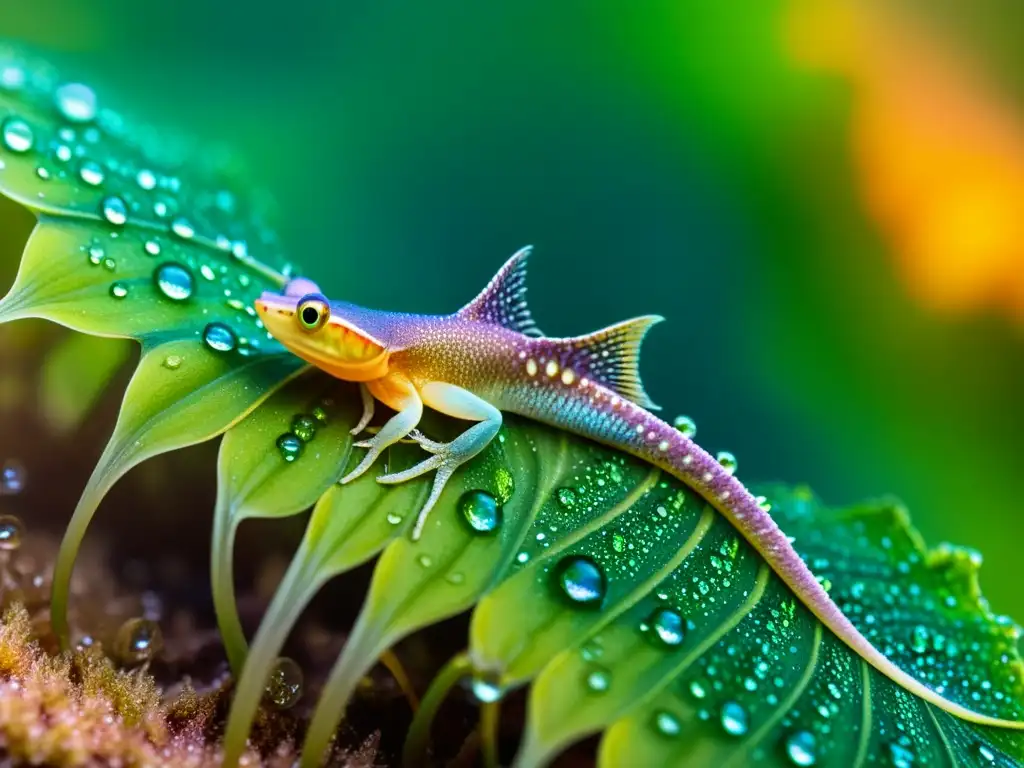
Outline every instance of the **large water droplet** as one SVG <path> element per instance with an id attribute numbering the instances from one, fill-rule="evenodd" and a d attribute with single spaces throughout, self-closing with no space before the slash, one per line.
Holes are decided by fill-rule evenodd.
<path id="1" fill-rule="evenodd" d="M 15 495 L 19 493 L 24 489 L 26 472 L 22 464 L 15 460 L 8 460 L 3 465 L 2 469 L 0 469 L 0 495 Z"/>
<path id="2" fill-rule="evenodd" d="M 606 669 L 602 667 L 595 667 L 588 671 L 585 677 L 585 682 L 587 687 L 591 692 L 598 693 L 604 693 L 610 688 L 611 682 L 611 673 Z"/>
<path id="3" fill-rule="evenodd" d="M 654 725 L 656 730 L 661 734 L 668 737 L 674 737 L 679 735 L 682 729 L 681 722 L 676 716 L 669 712 L 664 710 L 660 710 L 654 714 Z"/>
<path id="4" fill-rule="evenodd" d="M 98 186 L 102 184 L 105 178 L 102 168 L 95 161 L 87 160 L 80 165 L 79 174 L 82 181 L 91 186 Z"/>
<path id="5" fill-rule="evenodd" d="M 24 153 L 31 150 L 35 141 L 34 133 L 30 125 L 22 119 L 11 117 L 4 121 L 0 130 L 0 136 L 5 147 L 12 152 L 19 153 Z"/>
<path id="6" fill-rule="evenodd" d="M 176 302 L 186 301 L 192 296 L 194 289 L 194 278 L 189 268 L 174 262 L 169 262 L 159 266 L 154 272 L 153 278 L 157 287 L 164 296 Z"/>
<path id="7" fill-rule="evenodd" d="M 117 196 L 110 196 L 103 200 L 101 206 L 102 215 L 108 222 L 116 226 L 122 226 L 126 223 L 128 212 L 126 204 L 123 199 Z"/>
<path id="8" fill-rule="evenodd" d="M 279 657 L 269 677 L 265 690 L 267 700 L 276 708 L 280 710 L 290 709 L 298 702 L 302 695 L 303 689 L 303 675 L 300 667 L 295 661 L 287 657 Z"/>
<path id="9" fill-rule="evenodd" d="M 304 442 L 296 435 L 290 432 L 282 435 L 277 439 L 276 444 L 281 456 L 285 461 L 290 463 L 295 461 L 302 454 L 304 447 Z"/>
<path id="10" fill-rule="evenodd" d="M 95 118 L 97 110 L 97 100 L 94 91 L 86 85 L 79 83 L 69 83 L 59 87 L 55 93 L 55 101 L 58 109 L 64 118 L 72 122 L 88 122 Z"/>
<path id="11" fill-rule="evenodd" d="M 238 342 L 237 336 L 230 327 L 222 323 L 216 322 L 212 322 L 205 327 L 203 334 L 204 343 L 211 349 L 218 352 L 229 352 L 236 349 Z"/>
<path id="12" fill-rule="evenodd" d="M 502 519 L 502 508 L 495 497 L 483 490 L 471 490 L 462 494 L 457 505 L 463 519 L 476 534 L 492 534 L 500 527 Z"/>
<path id="13" fill-rule="evenodd" d="M 736 457 L 731 453 L 727 451 L 721 451 L 716 456 L 717 460 L 729 475 L 735 474 L 738 464 Z"/>
<path id="14" fill-rule="evenodd" d="M 678 612 L 665 608 L 655 610 L 645 622 L 659 642 L 666 646 L 674 647 L 679 645 L 684 639 L 683 619 Z"/>
<path id="15" fill-rule="evenodd" d="M 686 437 L 691 439 L 696 435 L 697 427 L 694 421 L 690 418 L 681 414 L 673 419 L 673 426 L 678 430 Z"/>
<path id="16" fill-rule="evenodd" d="M 313 417 L 305 415 L 298 415 L 293 418 L 290 430 L 304 442 L 310 442 L 315 436 L 318 423 Z"/>
<path id="17" fill-rule="evenodd" d="M 749 725 L 749 721 L 747 713 L 739 703 L 731 701 L 724 704 L 722 708 L 720 717 L 722 726 L 729 735 L 740 736 L 747 732 Z"/>
<path id="18" fill-rule="evenodd" d="M 503 697 L 505 692 L 499 681 L 498 676 L 494 673 L 481 673 L 473 676 L 471 685 L 473 693 L 478 700 L 483 703 L 492 703 L 498 701 Z"/>
<path id="19" fill-rule="evenodd" d="M 119 660 L 126 665 L 139 664 L 149 660 L 159 651 L 162 645 L 162 635 L 159 625 L 154 621 L 143 618 L 135 618 L 127 621 L 119 628 L 114 643 L 114 651 Z"/>
<path id="20" fill-rule="evenodd" d="M 561 561 L 556 572 L 556 581 L 562 593 L 577 606 L 599 607 L 605 596 L 607 588 L 607 581 L 603 570 L 594 560 L 585 556 L 570 556 Z"/>
<path id="21" fill-rule="evenodd" d="M 10 551 L 18 549 L 22 543 L 23 535 L 23 525 L 20 519 L 12 515 L 0 515 L 0 551 Z"/>
<path id="22" fill-rule="evenodd" d="M 565 487 L 557 489 L 556 497 L 559 504 L 565 508 L 570 510 L 574 508 L 577 502 L 577 494 L 572 488 Z"/>
<path id="23" fill-rule="evenodd" d="M 798 766 L 810 766 L 816 763 L 816 740 L 813 734 L 807 731 L 802 730 L 793 733 L 788 736 L 785 743 L 786 753 L 791 762 Z"/>
<path id="24" fill-rule="evenodd" d="M 171 229 L 174 234 L 183 239 L 191 239 L 195 234 L 194 228 L 190 222 L 183 218 L 179 217 L 174 220 L 171 225 Z"/>

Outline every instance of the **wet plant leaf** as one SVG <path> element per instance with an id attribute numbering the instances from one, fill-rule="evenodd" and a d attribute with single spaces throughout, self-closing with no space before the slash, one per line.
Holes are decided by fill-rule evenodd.
<path id="1" fill-rule="evenodd" d="M 220 453 L 212 571 L 217 610 L 232 666 L 241 672 L 225 735 L 225 763 L 238 759 L 283 644 L 305 606 L 325 582 L 379 555 L 366 603 L 309 723 L 303 765 L 319 764 L 359 679 L 399 638 L 454 614 L 473 609 L 468 647 L 439 676 L 415 722 L 406 758 L 419 761 L 432 716 L 448 688 L 466 674 L 484 705 L 483 747 L 491 755 L 498 703 L 510 689 L 530 685 L 528 723 L 516 764 L 543 765 L 574 741 L 600 732 L 602 765 L 918 765 L 1019 765 L 1024 757 L 1024 684 L 1017 625 L 991 615 L 977 587 L 978 556 L 950 547 L 927 553 L 899 507 L 887 501 L 839 511 L 825 508 L 804 489 L 765 488 L 775 517 L 850 620 L 894 663 L 951 702 L 1009 722 L 1007 727 L 978 726 L 913 696 L 870 667 L 814 618 L 740 535 L 694 491 L 636 459 L 520 418 L 508 417 L 498 439 L 451 479 L 418 542 L 407 531 L 429 488 L 426 477 L 397 487 L 378 485 L 372 471 L 346 487 L 334 482 L 354 460 L 349 432 L 361 413 L 357 390 L 309 370 L 265 335 L 250 305 L 261 290 L 281 287 L 290 273 L 258 212 L 209 166 L 180 166 L 166 146 L 130 129 L 86 88 L 62 83 L 44 66 L 30 68 L 0 47 L 0 190 L 41 216 L 10 294 L 0 302 L 0 321 L 40 316 L 93 335 L 133 338 L 142 343 L 142 358 L 127 391 L 117 426 L 70 522 L 54 576 L 54 623 L 61 633 L 74 557 L 91 515 L 113 483 L 131 467 L 156 454 L 225 434 Z M 234 532 L 245 518 L 289 516 L 315 504 L 305 535 L 248 651 L 236 613 L 231 576 Z M 410 466 L 422 455 L 416 445 L 396 445 L 380 461 L 392 470 Z M 428 416 L 423 429 L 437 439 L 457 428 L 447 420 Z"/>

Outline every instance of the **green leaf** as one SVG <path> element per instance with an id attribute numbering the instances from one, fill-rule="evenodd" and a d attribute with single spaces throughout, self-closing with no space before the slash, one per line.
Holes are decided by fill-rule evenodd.
<path id="1" fill-rule="evenodd" d="M 260 291 L 279 288 L 286 278 L 275 237 L 262 222 L 262 213 L 228 188 L 216 167 L 197 161 L 182 169 L 177 162 L 182 147 L 133 128 L 84 85 L 63 86 L 48 66 L 23 62 L 15 51 L 0 48 L 0 192 L 34 209 L 41 218 L 28 243 L 13 287 L 0 304 L 0 322 L 39 316 L 94 335 L 133 338 L 143 342 L 143 358 L 127 393 L 119 422 L 68 528 L 55 570 L 53 622 L 58 633 L 67 643 L 65 609 L 74 558 L 93 512 L 117 478 L 146 458 L 216 436 L 238 421 L 302 367 L 300 363 L 266 335 L 251 304 Z"/>

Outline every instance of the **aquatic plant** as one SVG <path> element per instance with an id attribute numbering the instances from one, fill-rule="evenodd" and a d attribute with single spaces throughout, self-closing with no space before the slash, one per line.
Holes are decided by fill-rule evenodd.
<path id="1" fill-rule="evenodd" d="M 221 633 L 238 682 L 223 742 L 229 763 L 240 755 L 269 678 L 292 673 L 278 653 L 301 611 L 325 582 L 376 557 L 377 563 L 364 606 L 307 728 L 303 765 L 319 764 L 361 676 L 403 636 L 472 608 L 468 646 L 439 673 L 420 707 L 406 746 L 407 763 L 422 761 L 433 716 L 452 685 L 467 678 L 481 704 L 482 745 L 494 763 L 500 701 L 510 690 L 529 685 L 529 714 L 516 764 L 540 765 L 583 736 L 603 733 L 598 759 L 603 765 L 889 764 L 1017 764 L 1024 759 L 1024 730 L 974 724 L 918 699 L 882 675 L 821 626 L 729 524 L 691 490 L 638 460 L 522 419 L 508 418 L 498 440 L 451 480 L 418 542 L 407 535 L 429 481 L 384 488 L 368 476 L 342 488 L 336 482 L 357 458 L 349 431 L 361 415 L 359 392 L 303 365 L 265 333 L 251 305 L 261 291 L 279 289 L 297 270 L 286 262 L 260 208 L 237 193 L 236 181 L 155 135 L 139 132 L 84 85 L 61 80 L 50 69 L 0 48 L 0 190 L 39 216 L 13 287 L 0 304 L 0 322 L 39 316 L 88 334 L 138 339 L 143 354 L 126 393 L 118 423 L 68 526 L 54 573 L 52 625 L 66 642 L 70 574 L 86 528 L 103 496 L 127 470 L 150 457 L 221 435 L 211 575 Z M 1024 720 L 1024 666 L 1018 652 L 1019 628 L 990 612 L 977 587 L 978 556 L 956 548 L 926 551 L 899 504 L 888 499 L 838 511 L 825 507 L 807 489 L 764 486 L 761 499 L 848 618 L 892 661 L 953 704 L 1016 724 Z M 252 644 L 248 647 L 236 611 L 231 575 L 235 533 L 247 518 L 291 516 L 313 506 L 306 534 Z M 387 453 L 387 465 L 404 469 L 420 457 L 415 447 L 399 445 Z M 431 433 L 446 434 L 452 426 L 439 417 L 424 424 Z"/>

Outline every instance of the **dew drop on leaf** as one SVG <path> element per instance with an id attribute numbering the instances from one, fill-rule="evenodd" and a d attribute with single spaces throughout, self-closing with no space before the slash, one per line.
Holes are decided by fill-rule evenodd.
<path id="1" fill-rule="evenodd" d="M 471 687 L 474 695 L 481 703 L 492 703 L 500 700 L 504 695 L 504 690 L 499 683 L 496 676 L 492 673 L 481 673 L 474 676 L 471 683 Z"/>
<path id="2" fill-rule="evenodd" d="M 110 295 L 116 299 L 124 299 L 128 294 L 128 287 L 122 283 L 118 282 L 113 284 L 110 289 Z"/>
<path id="3" fill-rule="evenodd" d="M 87 160 L 82 163 L 79 169 L 79 175 L 83 182 L 91 186 L 99 186 L 105 181 L 105 176 L 101 167 L 95 161 Z"/>
<path id="4" fill-rule="evenodd" d="M 664 710 L 660 710 L 654 714 L 654 726 L 658 733 L 668 737 L 674 737 L 679 735 L 682 729 L 680 720 L 673 714 Z"/>
<path id="5" fill-rule="evenodd" d="M 616 532 L 612 534 L 611 543 L 612 550 L 618 553 L 624 552 L 626 548 L 626 540 L 622 533 Z"/>
<path id="6" fill-rule="evenodd" d="M 133 618 L 123 623 L 117 633 L 114 643 L 114 653 L 121 662 L 127 665 L 136 665 L 150 660 L 160 649 L 162 645 L 162 635 L 159 625 L 154 621 L 143 618 Z"/>
<path id="7" fill-rule="evenodd" d="M 722 707 L 720 719 L 722 726 L 727 733 L 734 736 L 741 736 L 747 732 L 749 725 L 748 715 L 741 705 L 733 701 L 725 703 Z"/>
<path id="8" fill-rule="evenodd" d="M 792 733 L 788 736 L 785 743 L 786 755 L 793 764 L 799 766 L 810 766 L 816 763 L 816 741 L 813 734 L 804 730 Z"/>
<path id="9" fill-rule="evenodd" d="M 164 367 L 173 371 L 179 369 L 182 363 L 182 357 L 178 355 L 168 355 L 163 362 Z"/>
<path id="10" fill-rule="evenodd" d="M 19 493 L 23 490 L 25 483 L 25 471 L 23 465 L 19 462 L 15 460 L 7 460 L 0 471 L 0 495 L 15 495 Z"/>
<path id="11" fill-rule="evenodd" d="M 985 763 L 995 763 L 995 753 L 987 746 L 983 744 L 979 744 L 976 749 L 976 751 L 980 759 Z"/>
<path id="12" fill-rule="evenodd" d="M 68 83 L 57 88 L 55 95 L 55 102 L 59 111 L 64 118 L 72 122 L 82 123 L 91 121 L 96 117 L 97 109 L 97 99 L 94 91 L 86 85 L 79 83 Z"/>
<path id="13" fill-rule="evenodd" d="M 303 690 L 303 674 L 298 664 L 289 657 L 279 657 L 269 677 L 265 690 L 267 700 L 278 710 L 287 710 L 294 706 L 302 696 Z"/>
<path id="14" fill-rule="evenodd" d="M 304 442 L 310 442 L 315 436 L 318 424 L 313 417 L 305 415 L 296 415 L 293 420 L 291 426 L 292 433 L 299 437 Z"/>
<path id="15" fill-rule="evenodd" d="M 0 551 L 12 551 L 18 549 L 21 544 L 23 536 L 23 525 L 20 519 L 12 515 L 0 515 Z"/>
<path id="16" fill-rule="evenodd" d="M 151 171 L 147 169 L 140 169 L 136 176 L 136 182 L 140 188 L 147 191 L 152 190 L 156 187 L 157 182 L 155 174 Z"/>
<path id="17" fill-rule="evenodd" d="M 602 667 L 595 667 L 587 672 L 585 679 L 586 686 L 591 692 L 598 693 L 604 693 L 610 688 L 611 682 L 611 675 L 609 671 Z"/>
<path id="18" fill-rule="evenodd" d="M 607 581 L 603 570 L 594 560 L 585 556 L 569 556 L 561 562 L 556 572 L 557 583 L 562 593 L 573 603 L 578 606 L 599 607 L 605 596 L 607 589 Z"/>
<path id="19" fill-rule="evenodd" d="M 697 429 L 695 422 L 690 418 L 683 415 L 678 415 L 673 421 L 673 426 L 686 437 L 691 439 L 696 435 Z"/>
<path id="20" fill-rule="evenodd" d="M 304 447 L 303 441 L 295 434 L 290 432 L 282 435 L 276 440 L 276 445 L 280 454 L 285 461 L 290 463 L 295 461 L 302 454 Z"/>
<path id="21" fill-rule="evenodd" d="M 232 329 L 223 323 L 213 322 L 206 326 L 203 333 L 203 339 L 205 344 L 211 349 L 218 352 L 229 352 L 237 348 L 238 341 L 237 337 Z"/>
<path id="22" fill-rule="evenodd" d="M 159 266 L 154 272 L 153 279 L 160 292 L 169 299 L 176 302 L 185 301 L 191 297 L 194 291 L 194 278 L 189 268 L 174 262 L 169 262 Z"/>
<path id="23" fill-rule="evenodd" d="M 189 221 L 181 217 L 174 219 L 171 225 L 171 229 L 174 234 L 180 238 L 188 240 L 195 236 L 195 229 Z"/>
<path id="24" fill-rule="evenodd" d="M 556 497 L 560 505 L 565 508 L 570 510 L 575 507 L 577 500 L 577 493 L 571 488 L 564 487 L 558 489 L 556 493 Z"/>
<path id="25" fill-rule="evenodd" d="M 328 420 L 328 415 L 326 409 L 322 406 L 315 406 L 312 411 L 312 415 L 315 420 L 321 424 L 327 424 Z"/>
<path id="26" fill-rule="evenodd" d="M 483 490 L 471 490 L 462 494 L 458 501 L 457 506 L 461 516 L 469 526 L 472 531 L 478 534 L 492 534 L 500 527 L 502 516 L 502 509 L 495 497 Z"/>
<path id="27" fill-rule="evenodd" d="M 9 151 L 21 154 L 31 150 L 35 140 L 34 133 L 30 125 L 22 119 L 11 117 L 4 121 L 0 130 L 0 136 L 4 145 Z"/>
<path id="28" fill-rule="evenodd" d="M 101 204 L 101 211 L 105 220 L 116 226 L 123 226 L 126 222 L 128 213 L 126 204 L 123 199 L 117 196 L 111 196 L 104 199 Z"/>
<path id="29" fill-rule="evenodd" d="M 738 464 L 736 457 L 731 453 L 727 451 L 721 451 L 716 455 L 716 459 L 726 471 L 730 475 L 734 474 L 737 468 Z"/>
<path id="30" fill-rule="evenodd" d="M 684 640 L 683 620 L 679 613 L 667 608 L 663 608 L 655 611 L 645 622 L 659 643 L 671 647 L 677 646 Z"/>

